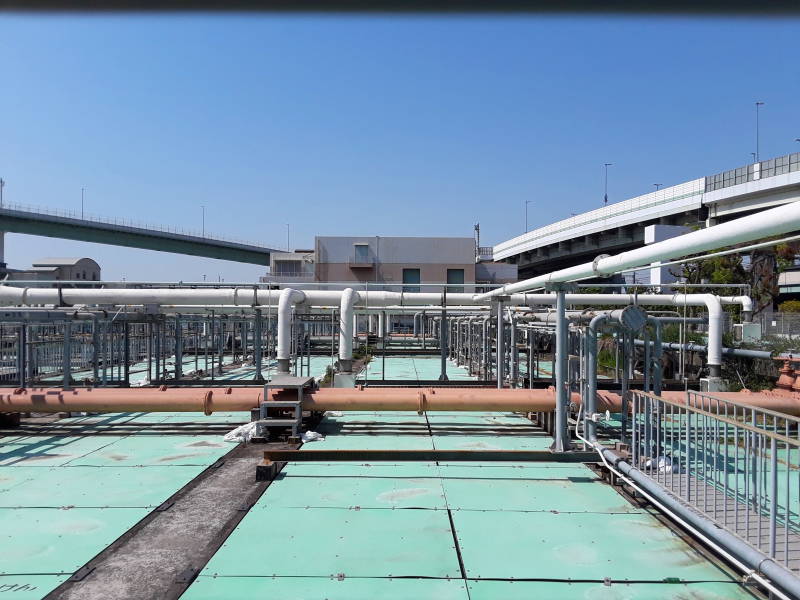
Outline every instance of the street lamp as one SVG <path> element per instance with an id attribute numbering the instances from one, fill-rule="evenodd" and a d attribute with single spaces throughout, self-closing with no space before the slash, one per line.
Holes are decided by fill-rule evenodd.
<path id="1" fill-rule="evenodd" d="M 753 163 L 757 162 L 756 157 L 756 153 L 754 152 L 749 153 L 751 154 L 753 161 Z"/>
<path id="2" fill-rule="evenodd" d="M 205 237 L 205 206 L 201 204 L 202 218 L 202 237 Z"/>
<path id="3" fill-rule="evenodd" d="M 528 205 L 534 201 L 529 200 L 525 200 L 525 232 L 529 232 L 528 223 Z"/>
<path id="4" fill-rule="evenodd" d="M 604 163 L 605 172 L 604 195 L 604 204 L 607 204 L 608 200 L 608 192 L 607 194 L 608 186 L 608 167 L 613 165 L 613 163 Z"/>
<path id="5" fill-rule="evenodd" d="M 290 224 L 286 224 L 287 232 L 287 252 L 291 252 L 290 243 Z"/>
<path id="6" fill-rule="evenodd" d="M 0 208 L 2 208 L 3 204 L 3 189 L 5 185 L 5 181 L 1 178 L 0 179 Z"/>
<path id="7" fill-rule="evenodd" d="M 657 192 L 663 184 L 659 183 L 654 183 L 653 185 L 655 186 Z"/>
<path id="8" fill-rule="evenodd" d="M 760 106 L 764 106 L 764 102 L 760 101 L 755 101 L 756 113 L 756 162 L 760 162 L 760 139 L 759 116 L 759 112 Z"/>

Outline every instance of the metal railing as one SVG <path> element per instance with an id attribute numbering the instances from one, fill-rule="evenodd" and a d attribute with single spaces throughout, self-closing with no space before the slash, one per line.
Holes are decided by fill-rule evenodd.
<path id="1" fill-rule="evenodd" d="M 780 413 L 718 398 L 708 394 L 689 392 L 685 403 L 634 390 L 631 397 L 631 464 L 669 491 L 757 550 L 795 573 L 800 571 L 800 419 Z"/>
<path id="2" fill-rule="evenodd" d="M 775 335 L 792 337 L 796 336 L 800 336 L 800 314 L 775 312 L 768 314 L 759 314 L 756 321 L 761 324 L 762 330 L 762 335 Z"/>

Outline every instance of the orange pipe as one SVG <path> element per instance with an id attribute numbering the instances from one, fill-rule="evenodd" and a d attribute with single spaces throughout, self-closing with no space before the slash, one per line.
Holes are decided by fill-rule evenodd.
<path id="1" fill-rule="evenodd" d="M 27 412 L 201 412 L 208 414 L 219 411 L 247 411 L 259 404 L 264 389 L 260 387 L 220 388 L 79 388 L 68 390 L 57 388 L 35 388 L 14 390 L 0 395 L 0 413 Z M 486 411 L 545 412 L 555 408 L 555 394 L 553 389 L 440 388 L 325 388 L 304 395 L 303 409 L 317 411 L 337 410 L 346 411 Z M 800 395 L 782 389 L 769 392 L 718 392 L 714 396 L 793 415 L 800 415 Z M 619 394 L 602 391 L 598 394 L 598 411 L 621 411 L 622 402 Z M 272 390 L 269 397 L 273 400 L 294 399 L 294 390 Z M 663 392 L 663 397 L 682 403 L 686 401 L 685 392 Z M 570 399 L 576 405 L 580 405 L 580 396 L 575 392 Z"/>

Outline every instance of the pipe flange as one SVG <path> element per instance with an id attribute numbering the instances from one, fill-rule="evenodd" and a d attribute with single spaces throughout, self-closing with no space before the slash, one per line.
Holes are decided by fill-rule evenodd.
<path id="1" fill-rule="evenodd" d="M 596 277 L 608 277 L 608 275 L 605 275 L 599 272 L 599 267 L 598 265 L 600 260 L 611 257 L 609 254 L 601 254 L 596 257 L 592 262 L 592 270 Z"/>

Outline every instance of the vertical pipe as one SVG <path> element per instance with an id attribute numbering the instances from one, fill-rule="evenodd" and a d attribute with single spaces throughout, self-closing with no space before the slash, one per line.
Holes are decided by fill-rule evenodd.
<path id="1" fill-rule="evenodd" d="M 567 341 L 568 325 L 565 314 L 566 305 L 565 300 L 565 291 L 559 287 L 556 292 L 556 354 L 554 367 L 556 390 L 556 424 L 553 449 L 557 452 L 562 452 L 570 449 L 568 434 L 567 414 L 569 397 L 567 386 L 567 360 L 568 356 Z"/>
<path id="2" fill-rule="evenodd" d="M 64 323 L 64 333 L 63 356 L 63 389 L 71 389 L 71 336 L 72 322 L 68 317 Z"/>
<path id="3" fill-rule="evenodd" d="M 124 348 L 123 346 L 124 374 L 124 383 L 125 387 L 130 387 L 129 368 L 130 363 L 129 324 L 125 319 L 123 327 L 123 340 Z"/>
<path id="4" fill-rule="evenodd" d="M 439 328 L 440 338 L 441 372 L 440 372 L 439 381 L 448 381 L 449 379 L 447 375 L 447 357 L 448 351 L 447 328 L 447 313 L 446 309 L 447 301 L 447 289 L 445 285 L 442 294 L 442 308 Z"/>
<path id="5" fill-rule="evenodd" d="M 263 378 L 262 373 L 262 334 L 261 311 L 260 309 L 256 309 L 253 325 L 253 335 L 254 339 L 253 342 L 254 362 L 256 371 L 255 375 L 255 379 L 260 382 Z"/>
<path id="6" fill-rule="evenodd" d="M 597 425 L 593 417 L 597 410 L 597 336 L 601 325 L 608 319 L 606 314 L 596 315 L 591 321 L 586 331 L 585 347 L 586 351 L 586 366 L 587 376 L 585 389 L 584 408 L 585 429 L 587 441 L 596 442 L 596 437 Z"/>
<path id="7" fill-rule="evenodd" d="M 92 337 L 93 369 L 93 381 L 96 386 L 98 379 L 98 367 L 101 356 L 99 349 L 99 321 L 97 315 L 92 315 Z M 105 357 L 103 357 L 104 363 L 105 361 Z"/>
<path id="8" fill-rule="evenodd" d="M 653 325 L 655 339 L 654 343 L 652 359 L 653 363 L 653 368 L 652 385 L 654 394 L 660 396 L 662 392 L 662 383 L 663 379 L 662 364 L 663 351 L 662 336 L 662 324 L 660 320 L 652 317 L 648 317 L 648 321 Z"/>
<path id="9" fill-rule="evenodd" d="M 22 388 L 26 387 L 26 372 L 27 368 L 26 363 L 26 326 L 24 323 L 20 325 L 18 333 L 17 352 L 17 367 L 19 383 L 19 387 Z"/>
<path id="10" fill-rule="evenodd" d="M 503 303 L 501 300 L 498 300 L 496 306 L 496 362 L 497 388 L 501 390 L 504 386 L 504 356 L 505 352 L 504 345 Z"/>
<path id="11" fill-rule="evenodd" d="M 180 315 L 176 315 L 174 320 L 175 336 L 175 372 L 174 376 L 176 381 L 179 381 L 182 377 L 183 345 L 183 329 Z"/>

